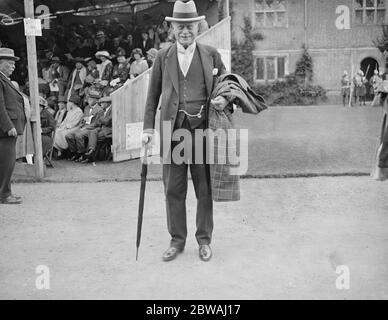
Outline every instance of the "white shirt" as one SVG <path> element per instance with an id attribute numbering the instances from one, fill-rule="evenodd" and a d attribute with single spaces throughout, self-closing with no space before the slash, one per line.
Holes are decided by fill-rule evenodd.
<path id="1" fill-rule="evenodd" d="M 193 44 L 192 44 L 186 49 L 180 44 L 177 41 L 177 51 L 178 61 L 182 72 L 186 77 L 189 68 L 191 64 L 195 51 L 196 47 L 196 43 L 194 40 Z M 187 58 L 187 70 L 184 70 L 184 68 L 182 68 L 183 64 L 183 61 L 186 60 Z"/>
<path id="2" fill-rule="evenodd" d="M 106 115 L 111 108 L 111 104 L 105 111 L 104 113 L 104 117 L 106 117 Z"/>

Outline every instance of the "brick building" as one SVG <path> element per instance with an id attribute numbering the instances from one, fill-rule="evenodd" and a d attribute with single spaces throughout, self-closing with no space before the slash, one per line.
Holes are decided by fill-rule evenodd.
<path id="1" fill-rule="evenodd" d="M 252 21 L 253 32 L 260 32 L 265 38 L 255 43 L 253 72 L 255 81 L 264 82 L 282 78 L 295 70 L 295 63 L 301 57 L 302 47 L 305 42 L 314 64 L 314 80 L 333 94 L 337 94 L 340 86 L 338 82 L 345 69 L 350 73 L 361 68 L 365 73 L 368 69 L 367 78 L 371 77 L 375 68 L 385 72 L 385 59 L 383 55 L 373 44 L 373 40 L 382 35 L 382 24 L 387 22 L 388 0 L 382 0 L 237 0 L 232 0 L 231 13 L 233 21 L 233 35 L 236 40 L 241 39 L 242 35 L 241 28 L 244 16 L 248 16 Z"/>

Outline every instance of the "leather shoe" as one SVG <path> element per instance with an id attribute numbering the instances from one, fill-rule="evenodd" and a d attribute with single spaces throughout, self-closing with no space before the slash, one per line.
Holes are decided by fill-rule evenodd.
<path id="1" fill-rule="evenodd" d="M 76 154 L 73 155 L 70 159 L 70 161 L 76 161 L 80 156 L 80 155 L 76 153 Z"/>
<path id="2" fill-rule="evenodd" d="M 212 256 L 212 251 L 209 245 L 200 245 L 199 248 L 199 256 L 201 260 L 206 262 L 210 260 Z"/>
<path id="3" fill-rule="evenodd" d="M 163 253 L 162 260 L 166 262 L 174 260 L 178 255 L 179 253 L 183 252 L 183 249 L 179 249 L 174 247 L 170 247 Z"/>
<path id="4" fill-rule="evenodd" d="M 76 158 L 75 162 L 80 162 L 84 160 L 85 159 L 84 155 L 80 155 L 80 156 Z"/>
<path id="5" fill-rule="evenodd" d="M 92 162 L 91 158 L 87 157 L 84 157 L 80 163 L 84 164 Z"/>
<path id="6" fill-rule="evenodd" d="M 93 149 L 89 149 L 85 154 L 87 157 L 91 156 L 93 154 L 94 150 Z"/>
<path id="7" fill-rule="evenodd" d="M 22 202 L 21 198 L 20 197 L 16 197 L 12 195 L 9 196 L 5 198 L 0 198 L 0 203 L 3 204 L 21 204 Z"/>

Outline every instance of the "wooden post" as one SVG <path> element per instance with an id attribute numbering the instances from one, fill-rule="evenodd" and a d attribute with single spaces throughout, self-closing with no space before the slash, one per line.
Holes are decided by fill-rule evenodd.
<path id="1" fill-rule="evenodd" d="M 229 2 L 229 0 L 225 0 L 225 5 L 226 17 L 229 17 L 230 13 Z"/>
<path id="2" fill-rule="evenodd" d="M 38 77 L 37 66 L 37 58 L 35 36 L 26 36 L 28 66 L 29 88 L 31 111 L 32 128 L 34 137 L 35 154 L 34 157 L 35 174 L 36 178 L 41 179 L 44 177 L 44 170 L 42 150 L 41 131 L 39 99 Z M 34 19 L 34 5 L 33 0 L 24 0 L 25 18 L 29 18 Z"/>

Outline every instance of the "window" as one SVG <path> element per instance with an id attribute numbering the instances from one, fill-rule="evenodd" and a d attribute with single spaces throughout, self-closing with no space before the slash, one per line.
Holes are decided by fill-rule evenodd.
<path id="1" fill-rule="evenodd" d="M 255 4 L 255 26 L 260 28 L 283 27 L 287 27 L 288 23 L 287 11 L 286 6 L 286 0 L 254 0 Z"/>
<path id="2" fill-rule="evenodd" d="M 355 16 L 355 20 L 356 24 L 361 25 L 367 25 L 384 24 L 386 20 L 385 18 L 386 14 L 386 9 L 385 0 L 354 0 Z"/>
<path id="3" fill-rule="evenodd" d="M 256 81 L 267 81 L 265 80 L 271 81 L 279 79 L 284 79 L 286 74 L 286 64 L 287 58 L 284 56 L 270 56 L 268 57 L 257 57 L 255 60 L 255 72 L 254 77 Z"/>

